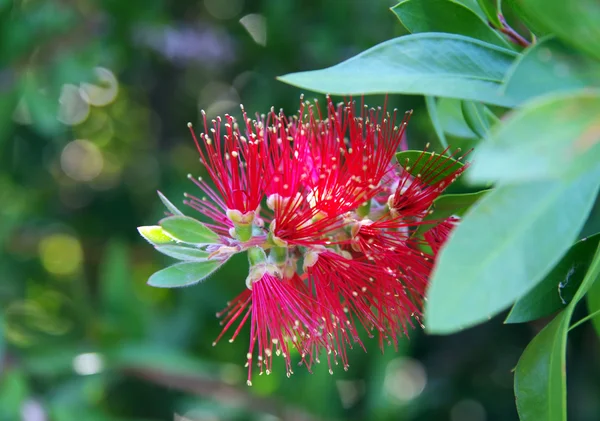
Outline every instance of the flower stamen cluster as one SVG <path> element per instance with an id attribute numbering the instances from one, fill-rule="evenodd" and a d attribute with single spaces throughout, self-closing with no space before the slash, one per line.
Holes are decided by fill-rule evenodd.
<path id="1" fill-rule="evenodd" d="M 310 370 L 324 350 L 330 372 L 337 363 L 348 368 L 347 349 L 357 345 L 364 348 L 360 332 L 379 339 L 380 345 L 393 344 L 420 320 L 425 290 L 436 256 L 458 218 L 426 222 L 434 226 L 423 235 L 416 235 L 434 200 L 465 169 L 448 156 L 423 153 L 413 165 L 419 172 L 395 163 L 395 155 L 403 141 L 411 111 L 400 118 L 396 110 L 388 112 L 386 107 L 374 109 L 362 106 L 358 113 L 353 102 L 334 103 L 327 97 L 326 112 L 322 114 L 317 103 L 301 102 L 298 115 L 289 118 L 273 109 L 266 115 L 249 118 L 243 108 L 241 124 L 229 115 L 208 122 L 204 112 L 204 131 L 198 138 L 189 124 L 198 152 L 212 182 L 191 178 L 203 193 L 201 197 L 186 195 L 185 203 L 212 220 L 208 227 L 218 234 L 221 245 L 212 245 L 213 255 L 248 252 L 250 267 L 245 289 L 221 312 L 223 330 L 214 344 L 229 332 L 231 341 L 235 340 L 245 325 L 250 324 L 250 339 L 247 360 L 249 385 L 254 365 L 260 373 L 271 373 L 273 356 L 282 356 L 289 376 L 292 372 L 292 354 L 297 351 L 299 362 Z"/>

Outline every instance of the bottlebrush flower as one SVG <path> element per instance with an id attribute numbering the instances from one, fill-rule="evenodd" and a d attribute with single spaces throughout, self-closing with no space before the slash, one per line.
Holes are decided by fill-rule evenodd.
<path id="1" fill-rule="evenodd" d="M 312 316 L 311 311 L 317 304 L 309 296 L 305 295 L 290 283 L 282 279 L 277 267 L 267 263 L 262 263 L 252 267 L 246 282 L 248 288 L 229 304 L 218 316 L 225 315 L 223 330 L 213 345 L 233 326 L 238 323 L 230 341 L 234 341 L 244 324 L 250 319 L 250 343 L 247 355 L 248 375 L 247 384 L 251 385 L 253 360 L 258 366 L 261 375 L 265 369 L 266 375 L 271 373 L 273 356 L 282 356 L 285 361 L 286 369 L 288 376 L 293 373 L 291 362 L 291 347 L 295 348 L 305 354 L 305 340 L 317 341 L 321 334 L 319 321 Z"/>
<path id="2" fill-rule="evenodd" d="M 221 135 L 221 125 L 222 121 L 220 117 L 212 121 L 211 135 L 207 134 L 208 126 L 206 114 L 202 112 L 204 123 L 205 132 L 200 135 L 204 148 L 202 148 L 192 129 L 191 124 L 188 125 L 201 158 L 220 196 L 220 199 L 205 182 L 200 180 L 196 183 L 220 207 L 225 210 L 225 215 L 233 222 L 237 236 L 244 240 L 250 239 L 252 235 L 248 227 L 252 224 L 257 209 L 263 196 L 264 188 L 263 168 L 266 155 L 262 138 L 254 132 L 254 128 L 259 129 L 258 125 L 253 126 L 242 109 L 246 128 L 246 137 L 241 133 L 238 126 L 233 117 L 226 115 L 225 134 Z"/>
<path id="3" fill-rule="evenodd" d="M 441 247 L 446 241 L 455 225 L 459 223 L 460 218 L 453 216 L 440 222 L 435 226 L 425 232 L 424 237 L 428 244 L 436 255 Z"/>
<path id="4" fill-rule="evenodd" d="M 336 107 L 329 98 L 327 104 L 328 117 L 323 120 L 319 108 L 302 104 L 298 118 L 288 123 L 282 113 L 276 116 L 273 111 L 270 116 L 278 130 L 267 131 L 271 151 L 270 172 L 268 179 L 272 180 L 268 188 L 276 222 L 273 235 L 283 240 L 306 245 L 315 244 L 319 236 L 323 243 L 329 241 L 326 234 L 337 231 L 344 223 L 338 217 L 367 203 L 385 188 L 380 181 L 391 170 L 390 163 L 402 139 L 411 112 L 406 113 L 403 119 L 398 122 L 395 109 L 391 115 L 384 109 L 367 109 L 363 106 L 361 115 L 356 115 L 353 103 L 342 103 Z M 287 134 L 281 131 L 287 126 Z"/>
<path id="5" fill-rule="evenodd" d="M 147 227 L 142 234 L 164 229 L 148 240 L 160 251 L 171 256 L 184 256 L 176 270 L 167 269 L 152 283 L 167 286 L 181 286 L 197 282 L 215 270 L 215 260 L 226 261 L 232 254 L 247 252 L 250 264 L 245 290 L 221 311 L 223 330 L 214 343 L 231 332 L 230 341 L 238 337 L 246 324 L 251 325 L 247 360 L 249 385 L 252 379 L 252 365 L 257 364 L 260 373 L 271 373 L 274 355 L 283 357 L 288 375 L 292 373 L 292 355 L 296 352 L 301 363 L 310 368 L 320 361 L 321 351 L 326 353 L 330 373 L 339 362 L 348 369 L 348 348 L 365 346 L 360 338 L 363 329 L 369 337 L 378 336 L 380 345 L 394 344 L 419 320 L 426 287 L 436 256 L 458 219 L 425 220 L 435 199 L 467 168 L 451 156 L 422 153 L 409 163 L 395 163 L 394 156 L 403 140 L 410 112 L 398 120 L 396 111 L 388 112 L 386 108 L 370 109 L 362 105 L 358 114 L 353 102 L 334 103 L 327 97 L 326 114 L 322 114 L 319 105 L 301 101 L 299 114 L 290 118 L 274 110 L 252 121 L 242 109 L 243 125 L 230 116 L 213 120 L 210 128 L 203 112 L 205 132 L 196 137 L 190 125 L 197 148 L 211 181 L 191 178 L 202 193 L 201 197 L 186 195 L 185 203 L 212 221 L 205 225 L 182 215 L 180 211 L 163 198 L 172 215 L 159 227 Z M 431 226 L 423 235 L 417 231 L 425 222 Z"/>

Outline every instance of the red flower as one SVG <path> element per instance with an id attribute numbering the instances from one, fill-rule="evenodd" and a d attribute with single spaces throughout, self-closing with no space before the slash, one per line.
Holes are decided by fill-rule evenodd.
<path id="1" fill-rule="evenodd" d="M 292 283 L 282 280 L 277 273 L 277 268 L 271 265 L 262 264 L 252 268 L 247 282 L 248 288 L 232 301 L 218 316 L 225 315 L 223 330 L 213 345 L 215 345 L 230 328 L 237 323 L 235 330 L 230 340 L 231 343 L 237 336 L 245 323 L 250 319 L 250 343 L 247 355 L 248 373 L 247 383 L 251 386 L 252 366 L 255 359 L 261 375 L 265 369 L 267 375 L 271 373 L 273 356 L 282 356 L 285 361 L 288 376 L 292 374 L 291 357 L 292 348 L 296 348 L 302 356 L 307 353 L 306 341 L 319 343 L 319 336 L 321 335 L 320 324 L 310 311 L 317 305 L 314 300 L 296 288 Z"/>
<path id="2" fill-rule="evenodd" d="M 402 140 L 404 131 L 411 113 L 407 112 L 402 122 L 397 122 L 396 109 L 391 115 L 384 109 L 367 109 L 363 106 L 361 115 L 356 115 L 353 102 L 343 103 L 336 106 L 327 98 L 327 117 L 323 119 L 319 108 L 310 106 L 307 111 L 302 103 L 299 117 L 289 122 L 281 112 L 278 116 L 272 111 L 269 116 L 275 130 L 264 130 L 270 153 L 267 179 L 271 181 L 267 189 L 276 222 L 273 229 L 275 236 L 287 242 L 300 245 L 325 244 L 334 240 L 328 235 L 338 230 L 345 224 L 341 216 L 367 203 L 385 188 L 381 182 L 391 169 L 390 163 Z"/>
<path id="3" fill-rule="evenodd" d="M 207 134 L 208 128 L 206 114 L 202 110 L 205 132 L 199 136 L 203 141 L 203 148 L 194 133 L 191 123 L 188 124 L 201 159 L 222 200 L 218 198 L 216 193 L 203 181 L 199 180 L 197 184 L 217 205 L 225 210 L 225 216 L 233 222 L 237 238 L 242 241 L 247 241 L 253 236 L 248 228 L 252 223 L 264 193 L 264 164 L 266 157 L 266 152 L 261 137 L 254 132 L 255 127 L 242 108 L 244 121 L 246 122 L 246 137 L 241 133 L 238 126 L 233 117 L 226 115 L 225 134 L 221 133 L 221 118 L 212 121 L 211 135 Z M 209 217 L 213 210 L 204 207 L 205 214 Z M 219 222 L 224 223 L 222 216 Z"/>
<path id="4" fill-rule="evenodd" d="M 439 223 L 431 228 L 425 232 L 424 237 L 434 253 L 437 254 L 440 248 L 447 240 L 453 228 L 457 225 L 460 220 L 460 218 L 453 216 Z"/>
<path id="5" fill-rule="evenodd" d="M 437 254 L 458 219 L 452 218 L 440 221 L 423 221 L 433 202 L 466 168 L 450 157 L 423 152 L 416 161 L 403 167 L 394 162 L 395 153 L 402 143 L 410 112 L 399 121 L 395 110 L 361 108 L 357 114 L 352 101 L 335 105 L 328 97 L 325 116 L 316 105 L 301 103 L 299 115 L 291 118 L 275 111 L 251 121 L 244 112 L 243 134 L 234 119 L 226 115 L 225 131 L 221 133 L 221 119 L 213 120 L 213 127 L 194 141 L 214 186 L 201 179 L 193 180 L 206 197 L 187 196 L 186 203 L 212 220 L 207 226 L 221 235 L 222 244 L 207 245 L 209 257 L 247 251 L 251 267 L 246 283 L 248 287 L 221 312 L 223 329 L 216 341 L 232 330 L 231 342 L 237 337 L 246 323 L 250 323 L 250 343 L 248 353 L 248 383 L 251 383 L 252 365 L 257 364 L 260 372 L 271 372 L 273 355 L 282 355 L 288 375 L 292 373 L 292 351 L 297 350 L 299 360 L 309 368 L 320 361 L 320 352 L 326 352 L 330 373 L 336 363 L 348 368 L 348 349 L 356 344 L 364 348 L 359 333 L 363 328 L 369 337 L 378 335 L 380 345 L 393 344 L 420 318 L 426 287 Z M 423 236 L 415 233 L 424 222 L 433 225 Z M 204 116 L 205 131 L 209 127 Z"/>

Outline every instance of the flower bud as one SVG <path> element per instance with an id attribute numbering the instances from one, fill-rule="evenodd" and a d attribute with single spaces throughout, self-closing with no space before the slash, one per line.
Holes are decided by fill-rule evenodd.
<path id="1" fill-rule="evenodd" d="M 250 267 L 249 273 L 245 281 L 247 288 L 251 290 L 254 283 L 259 281 L 267 274 L 278 278 L 282 278 L 282 273 L 280 269 L 276 266 L 272 264 L 265 263 L 261 263 Z"/>

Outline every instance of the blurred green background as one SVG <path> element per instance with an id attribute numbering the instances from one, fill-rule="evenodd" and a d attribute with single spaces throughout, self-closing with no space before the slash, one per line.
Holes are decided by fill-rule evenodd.
<path id="1" fill-rule="evenodd" d="M 193 191 L 186 174 L 203 175 L 186 123 L 198 121 L 201 108 L 211 117 L 228 112 L 238 116 L 241 101 L 249 112 L 265 112 L 273 105 L 292 114 L 298 107 L 300 91 L 276 81 L 276 75 L 333 65 L 379 42 L 404 33 L 389 8 L 395 2 L 366 0 L 97 0 L 0 0 L 0 317 L 0 420 L 55 421 L 86 420 L 207 420 L 387 420 L 516 421 L 511 372 L 526 344 L 543 324 L 503 325 L 501 318 L 451 337 L 434 337 L 415 330 L 396 353 L 391 347 L 382 355 L 375 341 L 367 341 L 367 354 L 357 348 L 350 352 L 351 369 L 328 374 L 326 367 L 317 367 L 313 375 L 300 368 L 289 380 L 280 366 L 271 376 L 255 377 L 252 388 L 245 386 L 247 337 L 210 346 L 220 330 L 215 313 L 244 288 L 246 261 L 235 259 L 203 285 L 177 290 L 152 289 L 144 284 L 150 274 L 170 263 L 137 235 L 136 226 L 154 224 L 165 212 L 156 195 L 157 188 L 179 205 L 184 191 Z M 600 413 L 598 347 L 593 330 L 585 324 L 568 336 L 570 420 L 597 421 Z M 415 108 L 407 139 L 414 148 L 436 140 L 421 98 L 394 96 L 391 100 L 400 110 Z M 469 144 L 469 129 L 458 120 L 445 122 L 455 144 Z M 369 105 L 382 104 L 382 98 L 367 98 Z"/>

